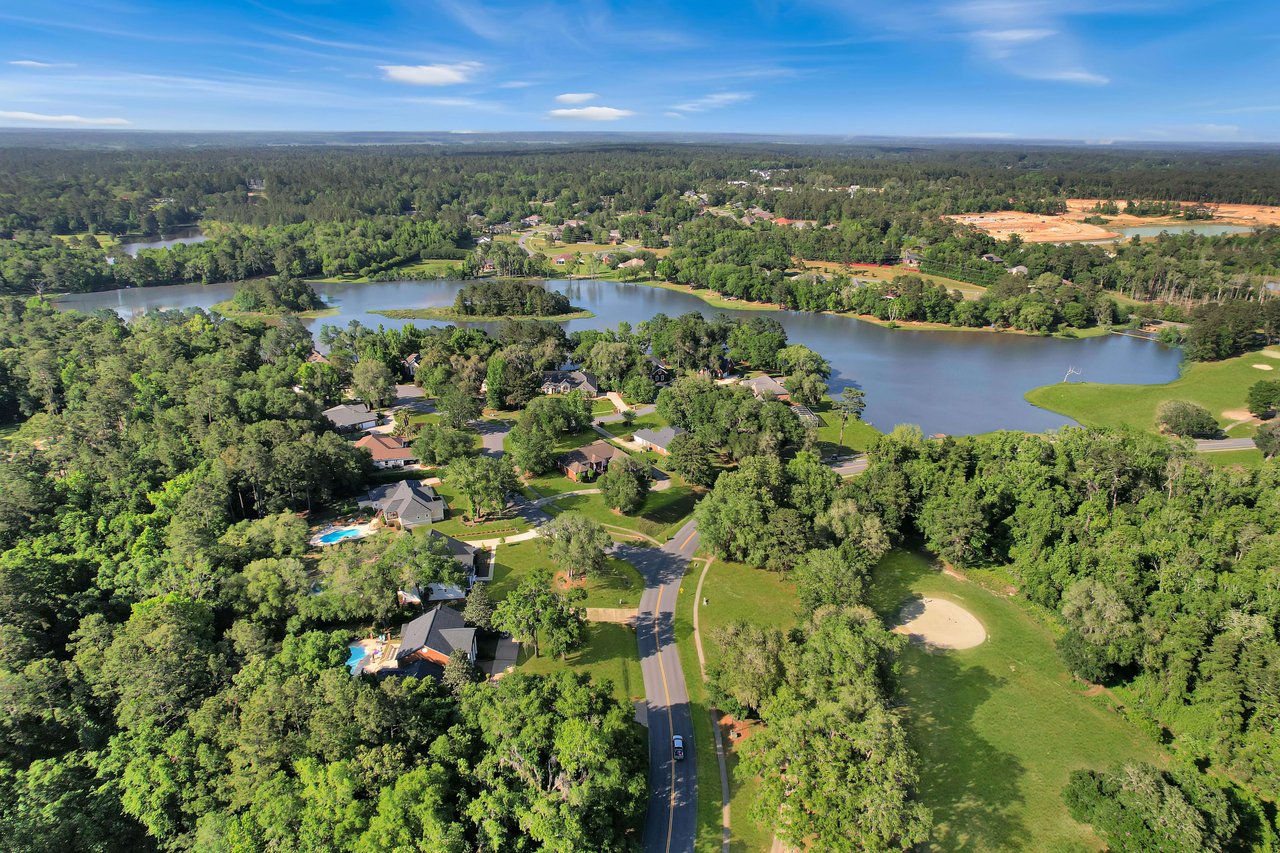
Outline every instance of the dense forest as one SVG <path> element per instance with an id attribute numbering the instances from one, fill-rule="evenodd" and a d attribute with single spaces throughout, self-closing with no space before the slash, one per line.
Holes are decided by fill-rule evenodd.
<path id="1" fill-rule="evenodd" d="M 980 259 L 994 252 L 1007 264 L 1143 299 L 1196 300 L 1251 296 L 1262 276 L 1278 274 L 1275 230 L 1252 237 L 1167 236 L 1119 247 L 1002 242 L 942 218 L 945 214 L 1010 209 L 1053 213 L 1071 196 L 1152 200 L 1132 207 L 1138 213 L 1170 210 L 1169 201 L 1280 203 L 1280 170 L 1268 152 L 1119 152 L 911 147 L 805 147 L 596 144 L 555 151 L 424 146 L 86 151 L 0 147 L 0 288 L 18 292 L 84 290 L 178 282 L 235 280 L 263 274 L 388 277 L 399 266 L 425 257 L 458 260 L 469 274 L 490 261 L 500 275 L 547 275 L 546 260 L 499 242 L 472 251 L 472 239 L 485 229 L 537 213 L 550 222 L 572 221 L 565 238 L 605 242 L 612 231 L 649 249 L 671 241 L 673 266 L 660 271 L 665 278 L 781 303 L 790 286 L 784 272 L 796 259 L 896 264 L 907 250 L 921 254 L 921 270 L 979 284 L 992 284 L 1005 270 Z M 152 234 L 198 220 L 211 238 L 207 243 L 126 255 L 93 235 Z M 764 219 L 748 227 L 726 217 L 703 217 L 706 208 L 748 209 L 754 206 L 813 223 L 813 228 L 776 227 Z"/>
<path id="2" fill-rule="evenodd" d="M 1195 458 L 1188 448 L 1148 435 L 1072 429 L 1050 437 L 1012 433 L 929 441 L 914 427 L 899 427 L 872 446 L 867 473 L 843 484 L 804 452 L 785 463 L 757 456 L 721 476 L 696 510 L 703 542 L 724 558 L 791 573 L 812 616 L 802 629 L 789 635 L 742 623 L 721 638 L 726 656 L 713 678 L 721 707 L 759 716 L 770 726 L 750 741 L 747 763 L 763 777 L 764 795 L 756 818 L 770 826 L 780 813 L 779 836 L 796 843 L 828 826 L 789 817 L 797 793 L 803 792 L 803 808 L 844 819 L 837 831 L 871 831 L 863 812 L 834 795 L 827 740 L 809 737 L 836 708 L 848 718 L 841 747 L 851 750 L 839 770 L 842 780 L 873 796 L 890 840 L 911 841 L 922 818 L 910 806 L 915 761 L 884 705 L 893 699 L 895 643 L 864 610 L 871 569 L 891 545 L 921 541 L 952 565 L 997 570 L 1030 602 L 1055 612 L 1065 630 L 1059 641 L 1060 655 L 1077 676 L 1124 690 L 1128 716 L 1155 739 L 1170 743 L 1187 768 L 1164 778 L 1152 767 L 1081 775 L 1065 793 L 1073 813 L 1125 849 L 1271 849 L 1278 839 L 1268 806 L 1280 793 L 1276 730 L 1280 722 L 1280 610 L 1277 606 L 1275 566 L 1280 563 L 1280 465 L 1273 460 L 1253 473 L 1217 468 Z M 1175 831 L 1201 838 L 1194 847 L 1154 846 L 1133 839 L 1163 837 Z M 1165 805 L 1151 793 L 1154 785 L 1167 790 Z M 859 665 L 846 672 L 851 648 Z"/>
<path id="3" fill-rule="evenodd" d="M 448 580 L 457 567 L 416 536 L 377 537 L 304 563 L 309 524 L 299 513 L 337 502 L 364 487 L 369 456 L 332 432 L 320 416 L 324 391 L 346 384 L 326 375 L 355 368 L 351 382 L 363 383 L 361 363 L 383 368 L 426 343 L 427 333 L 332 330 L 331 364 L 307 362 L 312 343 L 301 327 L 225 319 L 197 312 L 152 314 L 128 325 L 110 313 L 90 316 L 5 299 L 0 302 L 0 403 L 5 421 L 25 417 L 0 463 L 0 692 L 5 698 L 0 756 L 0 828 L 6 849 L 125 851 L 160 849 L 319 850 L 631 850 L 645 801 L 645 748 L 630 707 L 582 677 L 512 677 L 480 690 L 461 679 L 353 679 L 342 665 L 356 617 L 387 627 L 403 615 L 395 595 L 398 582 Z M 433 331 L 436 347 L 474 353 L 493 348 L 482 332 Z"/>
<path id="4" fill-rule="evenodd" d="M 574 310 L 567 296 L 560 292 L 545 288 L 534 282 L 510 280 L 506 281 L 480 282 L 466 285 L 459 290 L 455 298 L 454 309 L 459 315 L 493 317 L 512 316 L 547 317 L 570 313 Z"/>

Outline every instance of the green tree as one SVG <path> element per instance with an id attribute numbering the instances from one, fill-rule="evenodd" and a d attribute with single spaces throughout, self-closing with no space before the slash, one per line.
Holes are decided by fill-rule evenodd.
<path id="1" fill-rule="evenodd" d="M 839 413 L 840 421 L 840 430 L 838 444 L 843 449 L 843 437 L 848 419 L 860 421 L 866 406 L 865 397 L 865 392 L 858 388 L 851 386 L 846 386 L 841 392 L 840 398 L 835 401 L 835 406 Z"/>
<path id="2" fill-rule="evenodd" d="M 380 408 L 390 404 L 395 397 L 394 378 L 385 363 L 371 359 L 363 359 L 355 364 L 352 374 L 352 390 L 356 397 L 364 401 L 372 408 Z"/>
<path id="3" fill-rule="evenodd" d="M 1280 380 L 1263 380 L 1255 383 L 1249 388 L 1246 399 L 1250 413 L 1259 418 L 1267 418 L 1280 407 Z"/>
<path id="4" fill-rule="evenodd" d="M 481 408 L 479 400 L 460 385 L 451 385 L 441 390 L 436 400 L 436 409 L 440 414 L 444 424 L 454 429 L 460 429 L 480 416 Z"/>
<path id="5" fill-rule="evenodd" d="M 508 460 L 487 456 L 457 458 L 449 464 L 446 471 L 446 477 L 468 503 L 472 520 L 481 521 L 488 515 L 502 512 L 506 506 L 508 493 L 518 488 L 515 476 Z"/>
<path id="6" fill-rule="evenodd" d="M 568 581 L 600 572 L 605 566 L 608 550 L 614 545 L 608 534 L 598 522 L 579 512 L 571 511 L 561 514 L 540 529 L 540 537 L 546 544 L 548 556 L 564 570 Z"/>
<path id="7" fill-rule="evenodd" d="M 1157 410 L 1156 425 L 1162 429 L 1179 436 L 1189 436 L 1199 438 L 1213 438 L 1220 433 L 1219 425 L 1210 412 L 1200 405 L 1188 401 L 1172 400 L 1161 403 Z"/>
<path id="8" fill-rule="evenodd" d="M 488 590 L 488 583 L 478 582 L 473 585 L 467 595 L 462 615 L 466 622 L 482 629 L 491 630 L 494 610 L 494 604 Z"/>
<path id="9" fill-rule="evenodd" d="M 666 462 L 670 469 L 681 476 L 690 483 L 699 486 L 711 486 L 718 473 L 709 460 L 710 451 L 705 444 L 693 434 L 685 432 L 677 435 L 671 441 Z"/>
<path id="10" fill-rule="evenodd" d="M 600 486 L 606 504 L 624 514 L 634 513 L 644 504 L 653 479 L 649 466 L 643 462 L 628 456 L 617 456 L 611 461 L 607 470 L 600 480 Z"/>
<path id="11" fill-rule="evenodd" d="M 1254 440 L 1257 447 L 1268 460 L 1280 454 L 1280 421 L 1261 425 L 1256 432 Z"/>

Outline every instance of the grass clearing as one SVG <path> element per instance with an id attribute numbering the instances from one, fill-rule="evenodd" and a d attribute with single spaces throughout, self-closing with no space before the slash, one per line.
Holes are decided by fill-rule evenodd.
<path id="1" fill-rule="evenodd" d="M 835 408 L 832 398 L 824 397 L 822 402 L 811 410 L 824 422 L 822 426 L 816 428 L 818 445 L 817 450 L 824 458 L 847 454 L 851 451 L 865 451 L 880 433 L 875 427 L 861 420 L 847 419 L 841 445 L 840 414 Z"/>
<path id="2" fill-rule="evenodd" d="M 1249 470 L 1256 470 L 1262 467 L 1264 460 L 1261 450 L 1256 449 L 1203 453 L 1199 454 L 1199 458 L 1213 465 L 1220 467 L 1239 467 Z"/>
<path id="3" fill-rule="evenodd" d="M 745 621 L 786 630 L 795 626 L 800 621 L 800 609 L 794 584 L 784 575 L 717 560 L 708 569 L 702 592 L 708 603 L 699 611 L 700 631 L 709 670 L 719 662 L 722 653 L 712 637 L 716 629 L 735 621 Z M 771 848 L 772 832 L 750 820 L 748 815 L 758 789 L 758 781 L 753 777 L 747 777 L 739 771 L 737 746 L 726 740 L 727 762 L 730 782 L 731 850 L 735 853 L 763 853 Z M 699 773 L 699 838 L 703 837 L 702 802 L 706 788 Z M 713 802 L 719 806 L 718 768 L 711 789 Z M 716 850 L 719 845 L 720 812 L 716 807 L 714 817 Z M 686 681 L 693 681 L 697 673 L 695 651 L 692 671 L 686 663 Z M 686 640 L 679 632 L 681 610 L 677 608 L 677 635 L 682 645 Z M 686 580 L 686 593 L 692 592 L 696 581 Z M 687 641 L 692 646 L 692 636 Z"/>
<path id="4" fill-rule="evenodd" d="M 920 271 L 909 267 L 875 267 L 843 264 L 838 262 L 804 260 L 798 262 L 798 268 L 839 274 L 865 280 L 890 281 L 901 276 L 912 276 L 934 284 L 940 285 L 949 290 L 959 290 L 967 299 L 976 300 L 986 292 L 986 287 Z"/>
<path id="5" fill-rule="evenodd" d="M 639 572 L 625 560 L 609 556 L 603 573 L 587 577 L 584 588 L 588 594 L 583 606 L 592 607 L 638 607 L 644 584 Z M 539 568 L 549 568 L 555 571 L 555 566 L 547 556 L 545 546 L 537 539 L 506 545 L 499 545 L 495 553 L 493 580 L 488 588 L 495 600 L 501 600 L 529 575 Z"/>
<path id="6" fill-rule="evenodd" d="M 571 511 L 580 512 L 602 524 L 623 528 L 663 541 L 675 532 L 692 512 L 700 494 L 674 477 L 672 486 L 662 491 L 649 493 L 639 511 L 632 515 L 625 515 L 615 512 L 605 504 L 603 496 L 599 494 L 569 496 L 547 505 L 543 509 L 553 514 Z"/>
<path id="7" fill-rule="evenodd" d="M 644 697 L 644 687 L 635 632 L 628 626 L 609 623 L 590 623 L 587 627 L 587 638 L 583 647 L 567 656 L 566 660 L 546 656 L 532 657 L 522 648 L 517 670 L 529 674 L 547 674 L 564 670 L 589 674 L 594 682 L 610 681 L 615 697 L 629 704 Z"/>
<path id="8" fill-rule="evenodd" d="M 630 426 L 623 421 L 602 424 L 601 426 L 612 435 L 618 438 L 624 438 L 641 429 L 656 430 L 668 425 L 661 417 L 655 413 L 635 417 Z"/>
<path id="9" fill-rule="evenodd" d="M 1275 361 L 1264 354 L 1255 352 L 1217 362 L 1197 362 L 1185 364 L 1182 375 L 1172 382 L 1160 385 L 1111 385 L 1095 383 L 1059 383 L 1030 390 L 1024 397 L 1032 404 L 1073 418 L 1085 426 L 1102 427 L 1129 427 L 1154 433 L 1156 412 L 1160 403 L 1170 400 L 1188 400 L 1205 407 L 1224 426 L 1231 422 L 1223 413 L 1229 410 L 1244 408 L 1248 388 L 1259 380 L 1271 378 L 1268 373 L 1252 368 L 1254 364 Z M 1231 432 L 1233 437 L 1251 436 L 1257 427 L 1247 424 Z"/>
<path id="10" fill-rule="evenodd" d="M 940 596 L 962 605 L 983 623 L 989 638 L 980 647 L 938 654 L 911 645 L 902 658 L 901 690 L 909 732 L 921 761 L 920 799 L 934 811 L 935 827 L 931 850 L 1094 851 L 1101 845 L 1090 829 L 1071 820 L 1060 795 L 1072 770 L 1105 767 L 1127 759 L 1165 765 L 1167 754 L 1118 713 L 1107 694 L 1091 697 L 1069 676 L 1056 653 L 1051 628 L 1033 618 L 1025 602 L 1015 601 L 941 572 L 920 553 L 895 550 L 875 570 L 870 602 L 883 618 L 894 621 L 903 601 L 918 595 Z"/>
<path id="11" fill-rule="evenodd" d="M 463 522 L 463 514 L 469 509 L 469 505 L 447 481 L 442 481 L 440 485 L 434 487 L 438 494 L 445 499 L 449 507 L 448 515 L 445 520 L 433 523 L 433 529 L 459 539 L 472 540 L 508 536 L 528 530 L 531 526 L 524 518 L 515 515 L 487 520 L 482 523 L 468 525 Z"/>

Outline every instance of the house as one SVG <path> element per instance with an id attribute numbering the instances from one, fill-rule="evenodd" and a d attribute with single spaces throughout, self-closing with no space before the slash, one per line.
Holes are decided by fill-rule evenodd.
<path id="1" fill-rule="evenodd" d="M 550 233 L 550 236 L 553 241 L 560 241 L 563 235 L 563 228 L 553 228 Z"/>
<path id="2" fill-rule="evenodd" d="M 600 390 L 597 378 L 591 373 L 578 370 L 570 371 L 544 371 L 542 384 L 540 390 L 545 395 L 566 394 L 574 390 L 581 391 L 586 397 L 593 398 L 599 396 Z"/>
<path id="3" fill-rule="evenodd" d="M 486 235 L 483 235 L 476 239 L 477 245 L 484 245 L 492 242 L 492 238 Z"/>
<path id="4" fill-rule="evenodd" d="M 622 242 L 622 238 L 619 229 L 613 229 L 609 231 L 609 242 L 612 244 L 618 244 Z"/>
<path id="5" fill-rule="evenodd" d="M 542 216 L 538 214 L 533 214 L 521 219 L 520 221 L 522 226 L 531 227 L 536 226 L 541 224 L 543 220 Z"/>
<path id="6" fill-rule="evenodd" d="M 382 516 L 384 523 L 407 530 L 444 520 L 447 508 L 445 501 L 428 485 L 419 480 L 404 480 L 395 483 L 377 487 L 369 491 L 365 499 L 358 502 L 358 506 L 373 509 Z"/>
<path id="7" fill-rule="evenodd" d="M 986 253 L 981 256 L 981 260 L 991 263 L 996 263 L 1002 265 L 1005 263 L 1000 256 L 990 253 Z"/>
<path id="8" fill-rule="evenodd" d="M 919 266 L 923 259 L 923 256 L 912 250 L 905 250 L 902 254 L 902 261 L 904 265 L 915 268 Z"/>
<path id="9" fill-rule="evenodd" d="M 481 264 L 480 271 L 483 272 L 494 272 L 496 268 L 493 261 L 487 259 Z"/>
<path id="10" fill-rule="evenodd" d="M 378 415 L 362 402 L 356 404 L 341 404 L 324 410 L 322 414 L 341 433 L 356 431 L 365 431 L 377 425 Z"/>
<path id="11" fill-rule="evenodd" d="M 636 431 L 633 435 L 633 441 L 642 447 L 664 456 L 669 455 L 671 442 L 674 437 L 685 432 L 683 429 L 668 426 L 657 430 L 642 429 Z"/>
<path id="12" fill-rule="evenodd" d="M 563 266 L 574 261 L 574 254 L 565 253 L 553 257 L 553 263 L 558 266 Z"/>
<path id="13" fill-rule="evenodd" d="M 594 479 L 605 472 L 613 458 L 627 455 L 625 453 L 602 439 L 593 443 L 569 452 L 560 457 L 557 461 L 558 466 L 568 478 L 577 482 Z"/>
<path id="14" fill-rule="evenodd" d="M 617 269 L 631 269 L 644 267 L 645 261 L 640 258 L 633 258 L 618 264 Z"/>
<path id="15" fill-rule="evenodd" d="M 306 363 L 323 364 L 328 364 L 330 363 L 328 359 L 317 351 L 313 349 L 306 359 Z"/>
<path id="16" fill-rule="evenodd" d="M 1028 268 L 1023 265 L 1018 265 L 1007 268 L 1007 272 L 1014 275 L 1019 275 L 1024 277 L 1028 276 L 1029 272 Z"/>
<path id="17" fill-rule="evenodd" d="M 400 437 L 380 434 L 368 434 L 355 443 L 355 446 L 369 452 L 372 458 L 374 466 L 379 469 L 402 469 L 407 465 L 417 461 L 415 452 Z"/>
<path id="18" fill-rule="evenodd" d="M 415 375 L 421 363 L 421 357 L 420 353 L 414 352 L 405 357 L 403 361 L 406 371 L 410 377 Z"/>
<path id="19" fill-rule="evenodd" d="M 455 610 L 443 604 L 437 604 L 434 608 L 402 626 L 400 644 L 395 656 L 398 667 L 404 669 L 418 661 L 424 661 L 444 667 L 455 650 L 461 649 L 466 652 L 470 661 L 474 663 L 477 655 L 476 629 L 466 627 L 462 615 Z"/>
<path id="20" fill-rule="evenodd" d="M 668 366 L 654 357 L 648 357 L 650 379 L 656 384 L 662 385 L 670 382 L 674 377 L 674 371 Z"/>
<path id="21" fill-rule="evenodd" d="M 563 226 L 567 228 L 572 227 L 580 227 L 586 224 L 583 220 L 572 219 L 568 219 L 563 222 Z"/>
<path id="22" fill-rule="evenodd" d="M 743 380 L 742 385 L 750 390 L 757 399 L 766 399 L 789 400 L 789 393 L 783 385 L 774 378 L 767 375 L 761 375 L 748 380 Z"/>

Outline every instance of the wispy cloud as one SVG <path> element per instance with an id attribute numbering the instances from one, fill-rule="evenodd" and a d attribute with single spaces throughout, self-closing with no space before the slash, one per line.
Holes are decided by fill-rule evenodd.
<path id="1" fill-rule="evenodd" d="M 711 94 L 674 106 L 671 111 L 682 113 L 698 113 L 721 108 L 752 99 L 752 93 L 744 92 L 721 92 Z"/>
<path id="2" fill-rule="evenodd" d="M 584 103 L 593 100 L 599 96 L 595 93 L 564 93 L 556 96 L 555 101 L 560 103 L 575 104 Z"/>
<path id="3" fill-rule="evenodd" d="M 0 120 L 7 120 L 48 124 L 58 124 L 84 126 L 119 126 L 131 124 L 128 120 L 120 117 L 87 117 L 69 114 L 61 115 L 44 114 L 20 111 L 0 111 Z"/>
<path id="4" fill-rule="evenodd" d="M 71 68 L 76 67 L 74 63 L 52 63 L 34 60 L 12 60 L 8 62 L 9 65 L 27 68 L 38 69 Z"/>
<path id="5" fill-rule="evenodd" d="M 386 80 L 413 85 L 426 86 L 442 86 L 462 84 L 470 81 L 483 67 L 479 62 L 462 62 L 453 64 L 409 65 L 383 65 L 378 67 L 384 72 Z"/>
<path id="6" fill-rule="evenodd" d="M 637 114 L 631 110 L 602 106 L 588 106 L 590 107 L 556 109 L 550 110 L 547 115 L 552 118 L 599 122 L 620 120 Z"/>
<path id="7" fill-rule="evenodd" d="M 1029 70 L 1021 74 L 1029 79 L 1082 84 L 1087 85 L 1106 85 L 1110 82 L 1109 78 L 1103 75 L 1078 69 L 1063 69 L 1046 71 Z"/>
<path id="8" fill-rule="evenodd" d="M 532 87 L 534 83 L 530 81 L 520 80 L 514 80 L 510 81 L 507 81 L 497 84 L 497 88 L 504 89 L 520 89 Z"/>
<path id="9" fill-rule="evenodd" d="M 402 99 L 407 103 L 419 104 L 447 108 L 491 112 L 502 110 L 502 105 L 495 102 L 463 97 L 413 97 Z"/>

